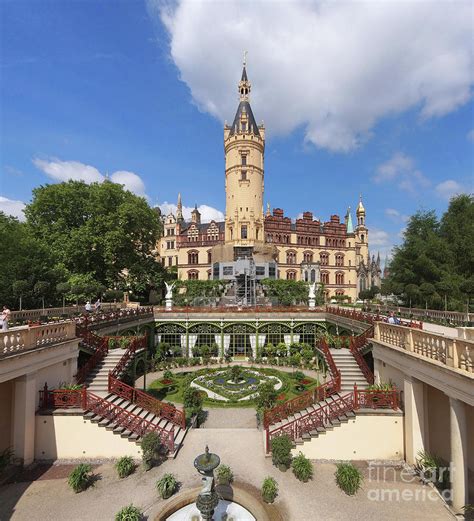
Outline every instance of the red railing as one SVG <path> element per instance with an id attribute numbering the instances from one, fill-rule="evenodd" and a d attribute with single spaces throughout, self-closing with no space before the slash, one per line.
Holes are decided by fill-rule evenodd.
<path id="1" fill-rule="evenodd" d="M 380 315 L 378 311 L 375 313 L 363 312 L 352 309 L 346 309 L 338 307 L 334 307 L 326 306 L 326 313 L 328 313 L 341 316 L 355 320 L 372 324 L 378 321 L 388 322 L 389 317 Z M 417 329 L 423 329 L 423 323 L 412 320 L 408 321 L 404 321 L 396 317 L 396 324 Z"/>
<path id="2" fill-rule="evenodd" d="M 307 391 L 296 397 L 272 408 L 264 412 L 263 423 L 265 430 L 271 425 L 277 422 L 282 421 L 313 404 L 323 400 L 335 393 L 339 392 L 341 385 L 341 377 L 340 372 L 337 368 L 326 342 L 323 338 L 320 344 L 320 349 L 323 353 L 328 365 L 331 376 L 330 380 L 312 390 Z"/>
<path id="3" fill-rule="evenodd" d="M 128 385 L 109 374 L 108 388 L 109 392 L 126 399 L 133 403 L 154 414 L 170 421 L 176 425 L 184 429 L 186 426 L 185 414 L 183 410 L 177 408 L 171 404 L 165 403 L 151 396 L 147 393 Z"/>
<path id="4" fill-rule="evenodd" d="M 217 313 L 221 314 L 230 313 L 255 314 L 264 313 L 321 313 L 325 311 L 325 309 L 320 307 L 310 309 L 308 306 L 266 306 L 244 307 L 236 305 L 230 306 L 218 306 L 212 307 L 203 306 L 199 307 L 183 306 L 173 306 L 172 310 L 167 310 L 163 307 L 155 306 L 155 313 L 160 313 L 169 314 L 170 312 L 175 313 L 184 313 L 188 314 L 199 313 Z"/>
<path id="5" fill-rule="evenodd" d="M 86 393 L 86 388 L 78 389 L 55 389 L 49 390 L 47 385 L 45 382 L 44 388 L 39 391 L 40 397 L 39 405 L 41 409 L 70 408 L 82 408 L 84 401 L 84 393 Z"/>
<path id="6" fill-rule="evenodd" d="M 153 317 L 153 306 L 143 306 L 143 307 L 123 309 L 110 312 L 98 312 L 80 316 L 76 318 L 76 327 L 79 335 L 82 336 L 82 331 L 105 326 L 109 324 L 123 323 L 147 316 Z"/>
<path id="7" fill-rule="evenodd" d="M 374 331 L 374 326 L 372 326 L 361 334 L 357 336 L 350 338 L 349 350 L 353 356 L 367 381 L 370 385 L 374 383 L 374 375 L 373 373 L 367 364 L 360 350 L 367 344 L 367 339 L 373 337 Z"/>
<path id="8" fill-rule="evenodd" d="M 83 383 L 86 379 L 88 374 L 104 359 L 107 354 L 109 349 L 108 345 L 108 341 L 107 337 L 101 337 L 91 332 L 87 332 L 87 338 L 90 339 L 94 338 L 94 345 L 98 346 L 89 360 L 80 368 L 75 376 L 77 383 Z"/>
<path id="9" fill-rule="evenodd" d="M 335 397 L 331 401 L 322 403 L 313 410 L 293 419 L 281 426 L 272 429 L 266 428 L 266 453 L 270 452 L 271 444 L 271 440 L 276 437 L 284 434 L 288 435 L 293 442 L 302 438 L 303 435 L 315 431 L 319 428 L 324 428 L 345 413 L 357 410 L 361 408 L 391 408 L 395 410 L 398 408 L 398 391 L 395 389 L 387 391 L 373 390 L 369 391 L 367 390 L 359 391 L 355 385 L 354 390 L 349 393 Z"/>

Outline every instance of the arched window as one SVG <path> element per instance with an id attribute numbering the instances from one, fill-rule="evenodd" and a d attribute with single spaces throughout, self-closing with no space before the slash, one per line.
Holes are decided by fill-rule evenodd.
<path id="1" fill-rule="evenodd" d="M 327 266 L 329 263 L 329 255 L 327 252 L 324 252 L 320 253 L 320 264 L 323 266 Z"/>
<path id="2" fill-rule="evenodd" d="M 286 260 L 287 264 L 296 264 L 296 252 L 292 250 L 288 250 L 286 255 L 287 259 Z"/>
<path id="3" fill-rule="evenodd" d="M 344 255 L 341 253 L 337 253 L 335 256 L 335 265 L 340 267 L 344 265 Z"/>
<path id="4" fill-rule="evenodd" d="M 314 269 L 312 269 L 311 272 L 310 278 L 311 282 L 315 282 L 316 280 L 316 273 Z"/>
<path id="5" fill-rule="evenodd" d="M 307 263 L 312 263 L 313 261 L 313 253 L 309 251 L 305 251 L 303 254 L 304 262 Z"/>
<path id="6" fill-rule="evenodd" d="M 188 252 L 188 264 L 198 264 L 199 262 L 199 255 L 197 250 L 191 250 L 189 251 Z"/>
<path id="7" fill-rule="evenodd" d="M 208 264 L 211 264 L 212 262 L 212 255 L 211 250 L 208 250 L 207 255 L 207 260 Z"/>
<path id="8" fill-rule="evenodd" d="M 329 284 L 329 272 L 321 272 L 320 276 L 321 278 L 321 283 L 325 284 Z"/>
<path id="9" fill-rule="evenodd" d="M 189 271 L 188 272 L 188 280 L 198 280 L 199 278 L 199 272 L 195 270 L 191 270 Z"/>
<path id="10" fill-rule="evenodd" d="M 344 273 L 342 272 L 337 272 L 336 275 L 336 284 L 339 285 L 343 285 L 344 283 Z"/>
<path id="11" fill-rule="evenodd" d="M 287 271 L 287 272 L 286 276 L 287 280 L 296 280 L 296 272 L 294 271 Z"/>

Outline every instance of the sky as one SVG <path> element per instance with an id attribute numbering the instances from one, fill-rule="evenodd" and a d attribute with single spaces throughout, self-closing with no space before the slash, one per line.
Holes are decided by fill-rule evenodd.
<path id="1" fill-rule="evenodd" d="M 453 194 L 474 192 L 474 106 L 472 96 L 474 80 L 474 4 L 469 1 L 378 1 L 364 2 L 221 0 L 144 1 L 56 0 L 6 0 L 0 3 L 1 22 L 0 127 L 0 210 L 23 219 L 23 207 L 31 200 L 34 187 L 74 179 L 101 183 L 106 176 L 168 212 L 173 210 L 180 191 L 187 216 L 196 203 L 205 220 L 222 219 L 225 210 L 223 124 L 232 121 L 238 104 L 237 85 L 241 74 L 243 54 L 247 50 L 247 72 L 252 85 L 250 101 L 255 116 L 266 128 L 265 173 L 265 207 L 282 208 L 293 219 L 306 210 L 325 221 L 334 213 L 342 217 L 351 206 L 353 214 L 361 194 L 366 209 L 370 248 L 384 257 L 401 240 L 408 217 L 418 210 L 445 211 Z"/>

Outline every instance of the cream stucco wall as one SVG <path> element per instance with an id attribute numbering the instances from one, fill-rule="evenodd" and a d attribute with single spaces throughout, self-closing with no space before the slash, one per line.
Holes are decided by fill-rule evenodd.
<path id="1" fill-rule="evenodd" d="M 370 460 L 374 459 L 387 460 L 402 460 L 404 456 L 403 429 L 403 416 L 399 414 L 373 414 L 357 413 L 356 417 L 326 433 L 297 446 L 293 451 L 294 456 L 300 451 L 311 459 L 358 460 Z"/>
<path id="2" fill-rule="evenodd" d="M 43 415 L 37 414 L 36 422 L 35 459 L 54 460 L 58 459 L 97 458 L 116 458 L 127 455 L 137 458 L 141 457 L 141 449 L 137 444 L 119 436 L 89 421 L 83 419 L 82 415 L 67 414 L 63 415 Z"/>
<path id="3" fill-rule="evenodd" d="M 449 404 L 449 399 L 447 395 L 438 389 L 425 384 L 426 391 L 425 404 L 427 415 L 428 429 L 425 430 L 426 436 L 426 447 L 429 452 L 441 457 L 444 461 L 449 462 L 451 456 L 450 447 L 450 430 L 449 419 L 450 415 Z"/>

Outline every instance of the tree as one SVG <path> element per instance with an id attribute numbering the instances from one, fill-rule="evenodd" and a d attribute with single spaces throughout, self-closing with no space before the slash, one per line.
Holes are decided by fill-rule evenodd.
<path id="1" fill-rule="evenodd" d="M 18 280 L 14 282 L 13 281 L 12 288 L 13 295 L 19 298 L 19 309 L 21 312 L 22 308 L 22 299 L 29 286 L 28 282 L 25 280 Z"/>
<path id="2" fill-rule="evenodd" d="M 34 286 L 34 293 L 40 297 L 42 301 L 42 308 L 44 312 L 45 306 L 45 298 L 48 293 L 50 287 L 50 283 L 46 281 L 38 281 Z"/>
<path id="3" fill-rule="evenodd" d="M 275 405 L 278 392 L 275 390 L 274 385 L 271 381 L 266 381 L 258 386 L 258 393 L 256 398 L 256 402 L 257 408 L 262 409 L 269 409 Z"/>
<path id="4" fill-rule="evenodd" d="M 123 280 L 124 269 L 131 274 L 137 272 L 142 276 L 142 266 L 155 264 L 153 253 L 161 229 L 159 219 L 144 198 L 136 196 L 119 185 L 110 182 L 86 184 L 81 181 L 70 181 L 65 183 L 41 186 L 33 190 L 33 200 L 25 209 L 27 224 L 41 243 L 50 249 L 56 266 L 63 266 L 70 274 L 91 275 L 95 281 L 107 287 L 112 287 Z"/>
<path id="5" fill-rule="evenodd" d="M 308 284 L 302 281 L 275 279 L 263 279 L 262 284 L 266 293 L 269 297 L 277 300 L 279 305 L 290 306 L 295 304 L 306 303 L 308 300 Z"/>
<path id="6" fill-rule="evenodd" d="M 63 283 L 58 283 L 56 286 L 56 290 L 61 296 L 62 294 L 62 302 L 63 312 L 64 314 L 65 302 L 66 295 L 70 290 L 71 288 L 69 283 L 65 282 L 61 282 Z"/>

